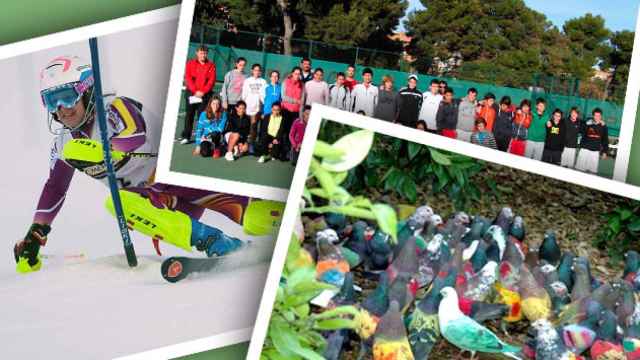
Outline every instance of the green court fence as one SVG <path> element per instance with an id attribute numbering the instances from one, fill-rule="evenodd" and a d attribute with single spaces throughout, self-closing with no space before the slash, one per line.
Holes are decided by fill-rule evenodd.
<path id="1" fill-rule="evenodd" d="M 370 67 L 374 74 L 374 83 L 381 83 L 382 76 L 389 75 L 394 78 L 396 89 L 404 86 L 409 75 L 408 66 L 402 59 L 401 55 L 376 50 L 348 47 L 339 47 L 314 41 L 294 39 L 292 43 L 292 55 L 283 55 L 281 36 L 243 32 L 229 32 L 194 24 L 191 35 L 189 51 L 189 57 L 193 57 L 199 45 L 203 44 L 208 45 L 210 58 L 215 62 L 217 70 L 217 81 L 222 82 L 226 73 L 233 68 L 235 61 L 238 57 L 246 58 L 249 66 L 255 63 L 260 64 L 265 70 L 265 78 L 271 70 L 278 70 L 281 74 L 281 80 L 304 57 L 310 57 L 314 68 L 322 67 L 326 81 L 331 83 L 338 72 L 344 72 L 349 64 L 356 64 L 356 79 L 361 80 L 360 73 L 364 67 Z M 431 80 L 435 78 L 444 79 L 453 90 L 456 97 L 463 97 L 469 88 L 476 87 L 480 98 L 491 91 L 498 101 L 503 96 L 510 96 L 513 103 L 518 104 L 525 99 L 530 100 L 533 108 L 538 97 L 546 100 L 548 110 L 558 108 L 565 112 L 576 106 L 581 114 L 588 117 L 595 108 L 601 108 L 611 137 L 619 137 L 623 106 L 611 102 L 549 92 L 542 87 L 533 86 L 529 89 L 522 89 L 458 79 L 419 74 L 418 88 L 423 91 L 427 89 Z M 576 94 L 576 90 L 568 89 L 565 93 Z"/>

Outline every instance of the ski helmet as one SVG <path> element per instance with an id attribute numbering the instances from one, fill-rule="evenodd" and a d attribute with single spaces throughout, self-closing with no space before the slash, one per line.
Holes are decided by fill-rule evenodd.
<path id="1" fill-rule="evenodd" d="M 59 56 L 50 61 L 40 73 L 40 93 L 43 104 L 46 108 L 49 115 L 49 127 L 52 132 L 57 133 L 64 131 L 73 131 L 83 126 L 92 115 L 93 105 L 93 90 L 94 80 L 91 65 L 89 62 L 77 56 Z M 52 120 L 59 121 L 56 113 L 59 107 L 71 108 L 77 104 L 81 99 L 85 107 L 85 114 L 82 122 L 74 128 L 69 128 L 63 125 L 63 128 L 55 131 L 51 128 Z"/>

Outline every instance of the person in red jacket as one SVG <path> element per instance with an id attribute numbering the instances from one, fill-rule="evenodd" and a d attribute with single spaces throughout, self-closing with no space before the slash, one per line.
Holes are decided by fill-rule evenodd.
<path id="1" fill-rule="evenodd" d="M 180 140 L 180 144 L 188 144 L 191 140 L 195 118 L 206 106 L 211 95 L 212 89 L 216 79 L 216 67 L 214 63 L 207 58 L 208 54 L 208 47 L 202 46 L 197 49 L 195 58 L 188 61 L 186 66 L 185 75 L 185 83 L 187 88 L 186 95 L 186 114 L 184 126 Z"/>

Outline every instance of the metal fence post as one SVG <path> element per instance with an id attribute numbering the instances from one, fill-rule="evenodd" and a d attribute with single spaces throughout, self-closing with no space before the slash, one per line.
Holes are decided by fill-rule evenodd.
<path id="1" fill-rule="evenodd" d="M 265 75 L 267 70 L 266 71 L 267 53 L 266 44 L 269 38 L 269 34 L 265 33 L 263 33 L 262 46 L 262 65 Z"/>
<path id="2" fill-rule="evenodd" d="M 203 45 L 204 45 L 204 35 L 205 27 L 206 26 L 202 25 L 200 27 L 200 44 Z"/>
<path id="3" fill-rule="evenodd" d="M 311 59 L 312 57 L 313 40 L 309 40 L 309 41 L 308 58 Z"/>
<path id="4" fill-rule="evenodd" d="M 354 66 L 357 65 L 358 61 L 359 53 L 359 47 L 356 47 L 355 60 L 353 64 Z"/>

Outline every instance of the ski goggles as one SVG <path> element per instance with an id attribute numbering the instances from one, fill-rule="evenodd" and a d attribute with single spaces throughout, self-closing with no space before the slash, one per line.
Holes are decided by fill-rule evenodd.
<path id="1" fill-rule="evenodd" d="M 55 113 L 60 106 L 67 108 L 71 108 L 75 106 L 87 89 L 93 85 L 93 77 L 91 76 L 84 80 L 76 83 L 66 84 L 45 90 L 41 92 L 41 97 L 44 105 L 49 113 Z"/>

